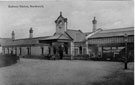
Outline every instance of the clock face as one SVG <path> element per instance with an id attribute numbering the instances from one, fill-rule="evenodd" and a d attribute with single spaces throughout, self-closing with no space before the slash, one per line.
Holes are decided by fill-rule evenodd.
<path id="1" fill-rule="evenodd" d="M 63 27 L 59 26 L 59 30 L 60 29 Z"/>
<path id="2" fill-rule="evenodd" d="M 63 24 L 64 23 L 60 20 L 58 23 L 59 27 L 59 29 L 61 29 Z"/>

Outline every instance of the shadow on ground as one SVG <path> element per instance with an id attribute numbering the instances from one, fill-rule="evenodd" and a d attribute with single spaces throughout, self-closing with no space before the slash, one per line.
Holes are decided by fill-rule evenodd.
<path id="1" fill-rule="evenodd" d="M 126 70 L 124 70 L 118 71 L 109 76 L 105 77 L 105 80 L 103 81 L 93 82 L 93 84 L 91 85 L 134 85 L 134 70 L 130 69 Z"/>

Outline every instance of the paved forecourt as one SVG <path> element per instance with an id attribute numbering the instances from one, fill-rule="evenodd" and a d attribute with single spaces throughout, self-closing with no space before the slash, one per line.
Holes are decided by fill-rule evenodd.
<path id="1" fill-rule="evenodd" d="M 115 71 L 122 70 L 123 66 L 123 64 L 119 62 L 112 62 L 94 61 L 75 60 L 45 60 L 27 59 L 20 59 L 20 62 L 11 66 L 4 67 L 0 68 L 0 85 L 86 85 L 96 81 L 104 80 L 104 77 L 109 75 L 115 72 Z"/>

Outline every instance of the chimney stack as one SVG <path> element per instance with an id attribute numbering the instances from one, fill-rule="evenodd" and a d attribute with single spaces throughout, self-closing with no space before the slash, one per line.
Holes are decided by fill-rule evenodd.
<path id="1" fill-rule="evenodd" d="M 92 29 L 93 32 L 96 31 L 97 19 L 96 21 L 95 16 L 93 20 L 92 19 L 93 27 L 93 31 Z"/>
<path id="2" fill-rule="evenodd" d="M 13 30 L 12 33 L 12 40 L 15 40 L 15 34 Z"/>
<path id="3" fill-rule="evenodd" d="M 29 38 L 33 38 L 33 30 L 34 29 L 30 28 L 29 33 Z"/>

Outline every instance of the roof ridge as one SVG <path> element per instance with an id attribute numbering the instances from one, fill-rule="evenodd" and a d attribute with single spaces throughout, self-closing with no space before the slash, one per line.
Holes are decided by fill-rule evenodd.
<path id="1" fill-rule="evenodd" d="M 1 39 L 12 39 L 10 38 L 0 38 Z"/>
<path id="2" fill-rule="evenodd" d="M 110 29 L 106 29 L 104 30 L 103 28 L 103 31 L 110 30 L 115 30 L 124 29 L 131 28 L 135 28 L 133 27 L 122 27 L 124 28 L 120 27 L 122 28 L 116 28 Z"/>
<path id="3" fill-rule="evenodd" d="M 68 29 L 66 30 L 78 31 L 80 30 L 71 29 Z"/>
<path id="4" fill-rule="evenodd" d="M 91 32 L 83 32 L 86 33 L 93 33 Z"/>
<path id="5" fill-rule="evenodd" d="M 64 34 L 60 34 L 58 38 L 56 39 L 58 39 Z"/>
<path id="6" fill-rule="evenodd" d="M 14 39 L 17 40 L 22 40 L 33 39 L 41 38 L 52 37 L 50 36 L 43 36 L 41 37 L 36 37 L 30 38 L 26 38 Z"/>
<path id="7" fill-rule="evenodd" d="M 66 30 L 65 34 L 73 40 L 73 39 L 67 32 Z"/>

